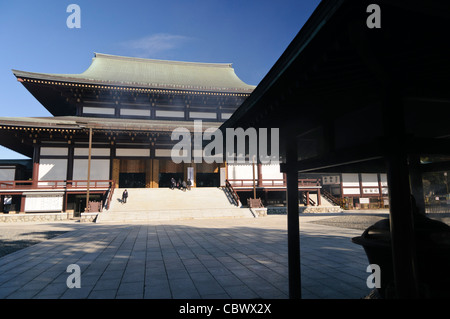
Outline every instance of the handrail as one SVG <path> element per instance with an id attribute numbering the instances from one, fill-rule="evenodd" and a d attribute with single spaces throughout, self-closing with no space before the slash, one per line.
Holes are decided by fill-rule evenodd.
<path id="1" fill-rule="evenodd" d="M 240 200 L 239 196 L 238 195 L 231 184 L 227 178 L 225 181 L 226 188 L 230 193 L 232 197 L 235 202 L 236 206 L 239 206 Z"/>
<path id="2" fill-rule="evenodd" d="M 264 179 L 259 183 L 258 183 L 257 187 L 286 187 L 286 179 Z M 253 179 L 229 179 L 230 184 L 234 187 L 253 187 Z M 298 179 L 298 187 L 314 187 L 321 186 L 320 180 L 316 179 Z"/>
<path id="3" fill-rule="evenodd" d="M 309 205 L 307 204 L 314 206 L 316 206 L 316 202 L 310 197 L 308 199 L 309 199 L 309 203 L 307 203 L 307 197 L 306 194 L 303 193 L 302 198 L 303 203 L 306 205 Z"/>
<path id="4" fill-rule="evenodd" d="M 0 181 L 0 189 L 43 189 L 75 189 L 86 188 L 88 181 L 86 180 L 43 180 L 39 181 L 25 180 L 15 180 L 13 181 Z M 113 180 L 89 180 L 89 188 L 104 188 L 109 187 L 113 184 Z"/>
<path id="5" fill-rule="evenodd" d="M 107 210 L 109 209 L 112 198 L 114 191 L 115 187 L 115 183 L 113 182 L 112 182 L 108 191 L 108 195 L 104 206 L 106 209 Z"/>
<path id="6" fill-rule="evenodd" d="M 329 200 L 334 204 L 338 206 L 342 206 L 342 202 L 331 194 L 331 193 L 324 189 L 322 189 L 322 193 L 325 198 Z"/>

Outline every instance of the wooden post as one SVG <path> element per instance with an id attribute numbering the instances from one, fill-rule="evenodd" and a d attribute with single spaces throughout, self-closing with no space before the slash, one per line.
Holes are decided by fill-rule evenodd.
<path id="1" fill-rule="evenodd" d="M 253 199 L 256 199 L 256 192 L 255 177 L 255 163 L 253 159 L 252 163 L 252 167 L 253 179 Z"/>
<path id="2" fill-rule="evenodd" d="M 389 195 L 391 246 L 392 250 L 393 268 L 396 293 L 396 298 L 420 298 L 419 284 L 414 227 L 414 220 L 411 202 L 410 179 L 409 173 L 407 152 L 404 148 L 405 143 L 405 126 L 404 111 L 401 96 L 396 88 L 387 88 L 383 106 L 383 121 L 384 131 L 388 153 L 386 154 L 387 172 L 387 176 Z"/>
<path id="3" fill-rule="evenodd" d="M 4 203 L 5 197 L 4 195 L 0 195 L 0 214 L 4 212 Z"/>
<path id="4" fill-rule="evenodd" d="M 37 187 L 38 185 L 39 173 L 40 149 L 38 145 L 34 144 L 33 147 L 33 158 L 32 177 L 32 185 L 33 187 Z"/>
<path id="5" fill-rule="evenodd" d="M 88 212 L 89 210 L 89 205 L 90 179 L 91 160 L 92 141 L 92 128 L 89 128 L 89 143 L 88 160 L 88 164 L 87 183 L 87 188 L 86 203 L 86 207 L 85 212 Z"/>
<path id="6" fill-rule="evenodd" d="M 301 281 L 300 258 L 300 241 L 298 195 L 298 180 L 297 161 L 298 161 L 296 136 L 287 132 L 286 155 L 286 187 L 287 214 L 288 250 L 288 263 L 289 285 L 289 298 L 293 299 L 297 299 L 301 298 Z"/>
<path id="7" fill-rule="evenodd" d="M 408 159 L 410 171 L 409 172 L 410 174 L 411 192 L 415 199 L 415 203 L 417 207 L 418 212 L 423 215 L 427 214 L 425 213 L 425 199 L 423 191 L 422 173 L 420 169 L 420 156 L 417 154 L 410 154 Z"/>
<path id="8" fill-rule="evenodd" d="M 259 187 L 263 187 L 263 183 L 262 170 L 262 165 L 261 163 L 257 163 L 257 171 L 258 185 Z"/>
<path id="9" fill-rule="evenodd" d="M 406 155 L 394 155 L 389 157 L 387 161 L 388 171 L 389 200 L 390 216 L 390 226 L 394 274 L 396 289 L 398 298 L 419 298 L 416 250 L 416 246 L 414 232 L 409 179 L 407 160 Z"/>
<path id="10" fill-rule="evenodd" d="M 20 207 L 19 212 L 21 213 L 25 213 L 25 209 L 26 195 L 23 195 L 22 193 L 21 198 Z M 17 212 L 17 209 L 16 210 Z"/>

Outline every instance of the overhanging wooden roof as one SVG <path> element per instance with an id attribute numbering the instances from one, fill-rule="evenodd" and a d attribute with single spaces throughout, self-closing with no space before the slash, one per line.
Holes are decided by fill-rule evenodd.
<path id="1" fill-rule="evenodd" d="M 33 146 L 37 143 L 52 141 L 60 143 L 75 142 L 87 142 L 89 129 L 91 127 L 95 135 L 95 141 L 109 143 L 113 141 L 116 143 L 129 143 L 139 145 L 139 143 L 148 143 L 164 140 L 164 144 L 171 145 L 171 135 L 174 130 L 178 128 L 186 129 L 192 134 L 200 130 L 204 131 L 209 128 L 218 128 L 220 123 L 216 122 L 202 122 L 201 127 L 196 125 L 194 121 L 165 121 L 157 120 L 119 119 L 109 119 L 69 116 L 63 116 L 59 117 L 0 117 L 0 145 L 27 156 L 32 157 L 33 151 Z"/>
<path id="2" fill-rule="evenodd" d="M 446 38 L 450 15 L 449 4 L 439 1 L 421 1 L 383 0 L 376 2 L 381 7 L 381 29 L 370 29 L 365 22 L 370 14 L 366 12 L 371 1 L 329 0 L 321 3 L 279 59 L 253 92 L 221 127 L 224 133 L 227 127 L 277 127 L 286 134 L 297 135 L 299 167 L 303 171 L 378 159 L 398 147 L 407 145 L 417 153 L 423 145 L 422 151 L 432 151 L 430 145 L 435 145 L 434 151 L 447 151 L 443 146 L 450 144 L 442 139 L 450 135 L 450 126 L 447 121 L 450 116 L 450 45 Z M 386 137 L 383 120 L 388 92 L 394 92 L 397 105 L 391 105 L 388 116 L 402 114 L 406 133 L 409 137 L 407 142 L 397 145 Z M 286 138 L 280 138 L 280 152 L 283 161 Z"/>
<path id="3" fill-rule="evenodd" d="M 111 119 L 68 116 L 62 116 L 60 117 L 0 117 L 0 128 L 13 127 L 19 127 L 49 129 L 78 129 L 93 128 L 94 130 L 115 131 L 146 132 L 171 132 L 177 128 L 185 128 L 192 132 L 194 131 L 195 121 L 176 121 L 158 120 L 120 119 L 111 118 Z M 217 128 L 221 123 L 215 122 L 206 122 L 202 121 L 202 130 L 209 128 Z"/>
<path id="4" fill-rule="evenodd" d="M 368 28 L 366 21 L 370 14 L 366 11 L 373 0 L 328 0 L 321 3 L 277 62 L 254 91 L 221 128 L 225 135 L 227 127 L 281 128 L 280 151 L 283 161 L 282 170 L 286 173 L 288 234 L 289 292 L 291 298 L 301 298 L 300 246 L 298 200 L 298 171 L 316 171 L 345 166 L 358 172 L 363 163 L 366 169 L 375 161 L 385 160 L 389 193 L 390 246 L 392 253 L 393 296 L 397 298 L 417 298 L 427 296 L 429 290 L 420 279 L 426 277 L 417 260 L 430 258 L 421 254 L 417 248 L 424 236 L 416 236 L 420 213 L 424 214 L 424 199 L 419 154 L 447 154 L 450 149 L 450 89 L 450 41 L 447 42 L 450 17 L 449 3 L 435 0 L 422 1 L 384 0 L 375 1 L 381 10 L 381 28 Z M 384 268 L 385 274 L 391 270 Z"/>
<path id="5" fill-rule="evenodd" d="M 143 88 L 153 88 L 220 92 L 235 92 L 250 93 L 255 87 L 245 83 L 237 77 L 231 64 L 186 62 L 135 58 L 95 53 L 92 63 L 87 70 L 80 74 L 58 74 L 38 73 L 13 70 L 14 75 L 19 78 L 26 78 L 73 83 L 80 83 L 102 85 L 112 85 Z"/>

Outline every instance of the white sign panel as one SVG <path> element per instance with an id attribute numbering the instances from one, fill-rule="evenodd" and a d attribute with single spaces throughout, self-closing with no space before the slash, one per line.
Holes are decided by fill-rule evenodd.
<path id="1" fill-rule="evenodd" d="M 377 188 L 363 188 L 363 193 L 366 194 L 377 194 L 379 193 L 379 189 Z"/>
<path id="2" fill-rule="evenodd" d="M 336 184 L 340 184 L 340 176 L 338 175 L 332 175 L 330 176 L 323 176 L 322 179 L 322 184 L 325 185 Z"/>
<path id="3" fill-rule="evenodd" d="M 355 195 L 360 194 L 360 188 L 343 188 L 343 194 L 346 195 Z"/>
<path id="4" fill-rule="evenodd" d="M 25 212 L 61 212 L 63 207 L 63 196 L 62 192 L 57 194 L 27 194 L 25 201 Z"/>

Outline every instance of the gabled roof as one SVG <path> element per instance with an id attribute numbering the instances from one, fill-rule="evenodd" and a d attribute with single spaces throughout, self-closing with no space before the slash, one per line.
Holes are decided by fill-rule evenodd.
<path id="1" fill-rule="evenodd" d="M 112 85 L 136 87 L 188 90 L 210 91 L 221 92 L 250 92 L 256 87 L 245 83 L 237 77 L 231 64 L 186 62 L 159 60 L 119 56 L 96 53 L 91 64 L 87 70 L 80 74 L 58 74 L 38 73 L 15 70 L 12 70 L 16 77 L 39 79 L 44 80 L 106 85 Z"/>

